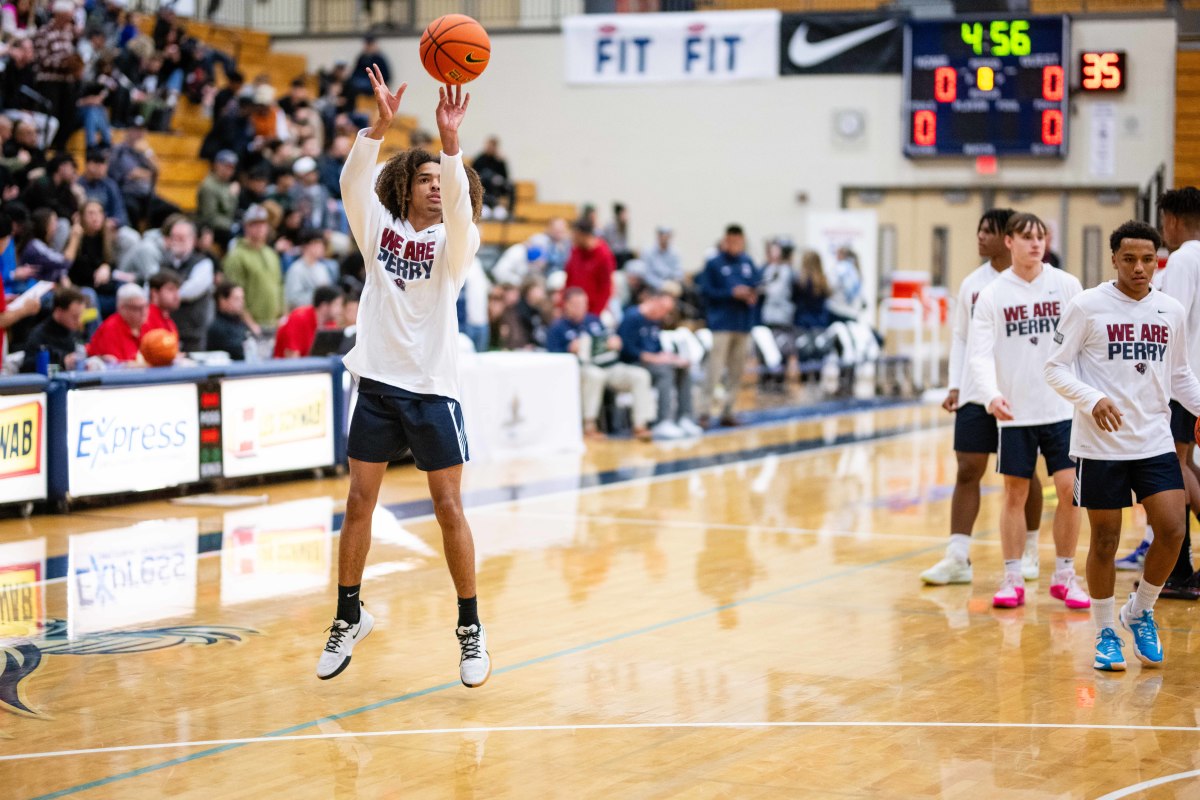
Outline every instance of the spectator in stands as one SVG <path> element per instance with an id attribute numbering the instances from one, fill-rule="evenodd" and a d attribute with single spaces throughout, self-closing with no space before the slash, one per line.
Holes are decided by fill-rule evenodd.
<path id="1" fill-rule="evenodd" d="M 76 116 L 75 111 L 77 76 L 81 63 L 76 51 L 77 34 L 74 21 L 75 5 L 71 0 L 53 0 L 51 6 L 52 18 L 34 34 L 33 39 L 36 61 L 36 88 L 53 106 L 53 114 L 61 123 L 53 142 L 56 149 L 63 148 L 74 129 Z"/>
<path id="2" fill-rule="evenodd" d="M 622 340 L 606 328 L 597 316 L 587 313 L 588 300 L 585 292 L 576 286 L 565 291 L 563 298 L 563 316 L 548 328 L 546 349 L 550 352 L 571 353 L 580 358 L 582 411 L 585 437 L 604 438 L 597 424 L 605 388 L 633 392 L 633 434 L 640 439 L 650 438 L 649 425 L 655 412 L 655 404 L 650 373 L 640 365 L 621 363 Z"/>
<path id="3" fill-rule="evenodd" d="M 857 264 L 857 257 L 850 248 L 842 246 L 837 249 L 831 284 L 831 294 L 827 301 L 827 308 L 834 321 L 853 321 L 858 319 L 866 309 L 866 301 L 862 291 L 862 280 Z"/>
<path id="4" fill-rule="evenodd" d="M 82 235 L 76 256 L 68 272 L 70 283 L 86 294 L 92 293 L 91 299 L 102 318 L 115 311 L 115 295 L 120 283 L 133 279 L 132 275 L 116 270 L 116 233 L 113 226 L 108 224 L 103 208 L 97 200 L 90 200 L 85 203 L 80 215 Z"/>
<path id="5" fill-rule="evenodd" d="M 348 108 L 352 113 L 358 95 L 372 95 L 373 91 L 367 71 L 374 65 L 378 68 L 381 81 L 384 85 L 390 85 L 390 65 L 387 59 L 379 49 L 376 38 L 369 34 L 363 37 L 363 48 L 347 78 L 343 91 Z"/>
<path id="6" fill-rule="evenodd" d="M 307 156 L 296 160 L 293 166 L 293 173 L 296 178 L 296 183 L 290 191 L 290 199 L 293 207 L 300 212 L 303 218 L 301 224 L 305 227 L 326 230 L 334 227 L 334 219 L 331 213 L 332 195 L 322 183 L 316 160 Z"/>
<path id="7" fill-rule="evenodd" d="M 20 294 L 32 285 L 36 269 L 27 265 L 18 266 L 18 247 L 31 224 L 27 207 L 17 201 L 4 203 L 3 212 L 10 220 L 12 229 L 7 245 L 0 253 L 0 269 L 8 294 Z"/>
<path id="8" fill-rule="evenodd" d="M 0 9 L 0 40 L 6 41 L 12 38 L 26 35 L 34 24 L 34 0 L 7 0 Z"/>
<path id="9" fill-rule="evenodd" d="M 52 208 L 60 218 L 68 220 L 78 211 L 80 193 L 76 194 L 75 183 L 78 176 L 76 163 L 72 155 L 61 151 L 47 163 L 46 174 L 29 185 L 21 197 L 26 206 L 32 210 L 42 208 Z"/>
<path id="10" fill-rule="evenodd" d="M 255 135 L 250 116 L 254 107 L 253 95 L 243 93 L 237 96 L 236 103 L 225 109 L 221 115 L 215 117 L 213 127 L 202 142 L 200 156 L 208 160 L 214 159 L 217 153 L 223 150 L 228 150 L 238 154 L 244 154 L 248 152 Z"/>
<path id="11" fill-rule="evenodd" d="M 321 184 L 330 192 L 330 196 L 341 201 L 340 176 L 350 151 L 352 141 L 348 136 L 335 136 L 325 153 L 317 159 Z"/>
<path id="12" fill-rule="evenodd" d="M 31 213 L 29 227 L 21 231 L 21 239 L 17 243 L 19 263 L 33 267 L 33 279 L 58 283 L 63 281 L 76 257 L 82 239 L 83 231 L 81 224 L 77 222 L 71 224 L 67 245 L 61 253 L 54 249 L 52 242 L 60 219 L 52 207 L 40 207 Z"/>
<path id="13" fill-rule="evenodd" d="M 207 253 L 197 249 L 197 233 L 195 225 L 186 217 L 180 215 L 165 229 L 166 245 L 161 267 L 174 273 L 178 279 L 178 308 L 172 309 L 180 340 L 180 349 L 185 352 L 205 351 L 207 331 L 214 314 L 214 263 Z"/>
<path id="14" fill-rule="evenodd" d="M 273 86 L 266 82 L 255 85 L 252 97 L 253 103 L 250 111 L 249 118 L 254 140 L 260 143 L 273 142 L 286 142 L 292 139 L 286 116 L 276 103 L 276 94 Z"/>
<path id="15" fill-rule="evenodd" d="M 243 179 L 240 183 L 240 189 L 237 196 L 238 206 L 235 217 L 240 221 L 245 212 L 251 205 L 262 204 L 270 198 L 271 188 L 272 166 L 268 163 L 260 162 L 243 174 Z"/>
<path id="16" fill-rule="evenodd" d="M 619 202 L 613 204 L 613 220 L 606 226 L 600 234 L 613 254 L 618 269 L 623 268 L 626 262 L 633 258 L 634 254 L 628 243 L 628 212 L 625 205 Z"/>
<path id="17" fill-rule="evenodd" d="M 54 291 L 51 315 L 34 327 L 24 345 L 25 356 L 21 368 L 21 372 L 34 372 L 37 368 L 38 353 L 43 349 L 48 350 L 50 364 L 66 370 L 80 368 L 85 357 L 83 349 L 82 318 L 85 307 L 85 298 L 78 290 L 68 287 L 60 287 Z"/>
<path id="18" fill-rule="evenodd" d="M 528 277 L 539 278 L 544 277 L 545 268 L 544 253 L 540 240 L 546 237 L 539 234 L 532 237 L 526 242 L 513 244 L 504 251 L 492 267 L 491 277 L 498 283 L 506 283 L 520 286 Z"/>
<path id="19" fill-rule="evenodd" d="M 589 299 L 589 313 L 599 316 L 607 306 L 612 295 L 612 275 L 616 267 L 614 258 L 606 243 L 596 236 L 594 226 L 585 219 L 580 219 L 574 225 L 574 246 L 565 266 L 566 276 L 566 288 L 577 286 L 583 288 Z"/>
<path id="20" fill-rule="evenodd" d="M 25 119 L 18 119 L 13 124 L 12 137 L 4 143 L 3 156 L 10 165 L 10 179 L 14 185 L 23 189 L 27 186 L 33 173 L 44 168 L 46 164 L 45 151 L 38 145 L 37 130 L 32 123 Z"/>
<path id="21" fill-rule="evenodd" d="M 82 81 L 78 91 L 78 97 L 75 102 L 76 127 L 83 126 L 85 147 L 90 148 L 101 147 L 107 148 L 112 146 L 112 138 L 109 114 L 107 107 L 113 100 L 112 93 L 117 87 L 116 82 L 111 73 L 111 63 L 107 73 L 95 72 Z"/>
<path id="22" fill-rule="evenodd" d="M 218 243 L 223 247 L 227 247 L 232 235 L 238 203 L 239 187 L 234 178 L 238 163 L 238 155 L 231 151 L 223 150 L 216 154 L 210 173 L 201 181 L 197 191 L 197 223 L 211 227 Z"/>
<path id="23" fill-rule="evenodd" d="M 486 140 L 484 149 L 471 163 L 478 174 L 484 189 L 483 212 L 484 218 L 507 219 L 513 211 L 514 199 L 514 187 L 510 180 L 507 162 L 501 154 L 499 148 L 499 139 L 493 135 Z"/>
<path id="24" fill-rule="evenodd" d="M 245 76 L 235 68 L 226 72 L 226 81 L 224 86 L 218 90 L 212 99 L 210 116 L 214 120 L 218 120 L 228 112 L 235 109 L 237 99 L 245 84 Z"/>
<path id="25" fill-rule="evenodd" d="M 306 229 L 297 237 L 301 253 L 299 258 L 291 264 L 287 271 L 284 288 L 286 306 L 289 312 L 311 302 L 314 290 L 320 287 L 333 285 L 336 281 L 335 266 L 326 259 L 326 244 L 323 231 L 316 229 Z"/>
<path id="26" fill-rule="evenodd" d="M 179 330 L 172 316 L 180 307 L 180 287 L 182 279 L 178 272 L 164 267 L 151 277 L 149 283 L 149 303 L 146 320 L 141 331 L 142 336 L 151 330 L 162 329 L 179 336 Z M 180 348 L 186 352 L 186 348 Z"/>
<path id="27" fill-rule="evenodd" d="M 261 206 L 251 206 L 246 212 L 243 222 L 244 233 L 224 259 L 223 270 L 228 279 L 244 288 L 249 325 L 256 335 L 261 331 L 255 328 L 273 327 L 277 324 L 284 308 L 282 275 L 279 256 L 267 242 L 269 231 L 267 210 Z"/>
<path id="28" fill-rule="evenodd" d="M 311 353 L 317 330 L 325 328 L 336 328 L 341 326 L 342 322 L 344 295 L 340 289 L 331 286 L 317 288 L 313 293 L 311 305 L 298 308 L 288 315 L 277 330 L 274 352 L 274 358 L 291 358 L 306 357 Z"/>
<path id="29" fill-rule="evenodd" d="M 796 306 L 794 301 L 796 277 L 787 255 L 790 250 L 790 243 L 785 240 L 777 239 L 767 243 L 766 262 L 763 267 L 761 302 L 759 312 L 762 323 L 770 329 L 781 356 L 781 364 L 771 372 L 762 374 L 763 387 L 782 387 L 785 379 L 788 362 L 795 351 L 796 332 L 795 327 Z"/>
<path id="30" fill-rule="evenodd" d="M 118 184 L 126 205 L 131 226 L 138 227 L 145 225 L 158 228 L 171 214 L 179 213 L 179 208 L 155 194 L 159 171 L 156 157 L 147 140 L 144 117 L 134 116 L 125 132 L 123 142 L 114 147 L 109 156 L 108 175 Z"/>
<path id="31" fill-rule="evenodd" d="M 664 351 L 660 337 L 661 323 L 674 311 L 674 297 L 660 291 L 648 290 L 639 304 L 627 310 L 617 331 L 621 341 L 621 362 L 643 367 L 650 372 L 658 399 L 657 424 L 650 430 L 654 438 L 671 439 L 700 435 L 701 429 L 692 419 L 692 384 L 689 359 L 681 355 Z"/>
<path id="32" fill-rule="evenodd" d="M 78 184 L 83 190 L 87 198 L 100 203 L 107 219 L 111 222 L 110 227 L 116 229 L 129 227 L 130 222 L 123 196 L 117 182 L 108 176 L 108 154 L 101 150 L 92 150 L 87 152 L 83 175 L 79 177 Z"/>
<path id="33" fill-rule="evenodd" d="M 656 230 L 655 246 L 644 251 L 640 259 L 644 266 L 642 273 L 638 276 L 645 285 L 657 290 L 662 290 L 669 282 L 681 286 L 684 282 L 684 272 L 679 254 L 672 245 L 673 230 L 665 226 L 659 226 Z"/>
<path id="34" fill-rule="evenodd" d="M 827 308 L 827 301 L 831 292 L 819 255 L 816 251 L 806 249 L 801 258 L 801 269 L 796 279 L 793 300 L 795 307 L 795 324 L 797 328 L 823 330 L 831 324 L 832 320 Z"/>
<path id="35" fill-rule="evenodd" d="M 36 56 L 32 39 L 27 35 L 22 34 L 10 44 L 3 62 L 4 68 L 0 75 L 0 109 L 10 112 L 21 111 L 39 115 L 37 127 L 45 130 L 47 121 L 54 118 L 46 115 L 42 97 L 33 91 L 36 78 Z M 47 142 L 52 138 L 57 129 L 57 119 L 52 130 L 48 131 Z"/>
<path id="36" fill-rule="evenodd" d="M 544 308 L 546 300 L 546 291 L 543 282 L 537 278 L 527 278 L 521 287 L 518 301 L 505 310 L 499 321 L 499 335 L 502 348 L 508 350 L 524 350 L 543 349 L 546 344 L 547 313 Z"/>
<path id="37" fill-rule="evenodd" d="M 4 274 L 0 272 L 0 352 L 2 352 L 6 333 L 14 324 L 39 312 L 41 303 L 31 298 L 27 298 L 21 302 L 8 305 L 6 298 Z M 11 245 L 13 230 L 12 220 L 5 211 L 0 210 L 0 254 L 7 253 Z"/>
<path id="38" fill-rule="evenodd" d="M 697 286 L 706 303 L 706 321 L 714 336 L 703 387 L 700 425 L 707 427 L 714 402 L 717 383 L 721 381 L 725 389 L 720 420 L 721 425 L 737 425 L 732 409 L 745 367 L 750 344 L 750 331 L 754 323 L 762 273 L 746 252 L 744 232 L 737 224 L 727 226 L 718 254 L 709 259 L 696 279 Z"/>
<path id="39" fill-rule="evenodd" d="M 139 344 L 148 313 L 148 301 L 145 290 L 139 285 L 130 283 L 120 287 L 117 292 L 117 312 L 105 319 L 93 335 L 87 346 L 87 355 L 102 357 L 108 363 L 137 361 Z"/>
<path id="40" fill-rule="evenodd" d="M 554 217 L 547 222 L 545 232 L 538 241 L 544 252 L 545 272 L 547 276 L 564 269 L 571 252 L 571 230 L 565 219 L 558 217 Z"/>
<path id="41" fill-rule="evenodd" d="M 227 352 L 232 360 L 239 361 L 246 359 L 245 347 L 247 339 L 251 338 L 252 334 L 244 319 L 245 310 L 244 291 L 239 285 L 223 280 L 215 289 L 216 313 L 208 328 L 206 350 Z"/>

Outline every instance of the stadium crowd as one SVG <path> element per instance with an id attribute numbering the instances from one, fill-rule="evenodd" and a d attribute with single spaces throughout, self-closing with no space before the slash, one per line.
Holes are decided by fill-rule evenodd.
<path id="1" fill-rule="evenodd" d="M 180 358 L 254 360 L 346 351 L 351 344 L 366 267 L 349 231 L 340 197 L 339 176 L 357 130 L 369 124 L 355 100 L 371 90 L 362 78 L 373 63 L 390 79 L 390 65 L 370 36 L 353 66 L 341 62 L 318 74 L 316 97 L 302 75 L 279 97 L 265 74 L 247 82 L 234 58 L 188 35 L 167 5 L 155 15 L 151 35 L 123 0 L 13 0 L 0 6 L 0 320 L 6 342 L 5 371 L 100 369 L 144 363 L 140 343 L 158 328 L 178 336 Z M 464 348 L 572 352 L 582 361 L 582 417 L 589 437 L 612 428 L 613 396 L 625 397 L 633 434 L 642 439 L 684 437 L 710 426 L 737 424 L 732 404 L 753 347 L 751 329 L 764 325 L 780 356 L 760 373 L 763 390 L 781 388 L 790 369 L 809 372 L 832 347 L 823 332 L 836 320 L 853 320 L 861 311 L 861 285 L 852 252 L 841 253 L 827 273 L 815 252 L 802 253 L 797 269 L 789 239 L 770 240 L 761 263 L 749 256 L 745 232 L 731 224 L 692 273 L 672 244 L 672 229 L 662 226 L 646 248 L 630 242 L 628 208 L 618 203 L 603 227 L 593 206 L 583 206 L 576 220 L 551 219 L 543 232 L 501 251 L 485 247 L 470 273 L 458 306 Z M 213 122 L 197 154 L 211 166 L 196 190 L 195 213 L 185 214 L 156 191 L 161 169 L 146 132 L 168 130 L 180 102 L 198 105 Z M 497 138 L 490 137 L 472 161 L 485 186 L 485 217 L 501 220 L 519 213 L 513 184 Z M 82 164 L 67 145 L 81 128 L 84 141 Z M 343 332 L 341 337 L 318 337 L 322 328 Z"/>

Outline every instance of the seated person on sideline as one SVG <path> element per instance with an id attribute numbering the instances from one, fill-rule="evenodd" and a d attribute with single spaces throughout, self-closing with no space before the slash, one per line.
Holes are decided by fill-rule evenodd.
<path id="1" fill-rule="evenodd" d="M 211 351 L 222 351 L 228 353 L 231 359 L 237 361 L 245 360 L 245 342 L 253 334 L 244 319 L 245 301 L 243 289 L 237 284 L 229 282 L 221 282 L 215 290 L 216 304 L 216 313 L 208 329 L 207 340 L 207 348 Z"/>
<path id="2" fill-rule="evenodd" d="M 317 288 L 313 294 L 312 305 L 299 308 L 288 315 L 280 325 L 276 334 L 274 358 L 291 358 L 306 357 L 311 353 L 317 330 L 321 328 L 336 328 L 341 326 L 344 294 L 339 288 L 326 286 Z"/>
<path id="3" fill-rule="evenodd" d="M 37 354 L 43 346 L 49 353 L 49 363 L 70 371 L 83 366 L 77 349 L 83 344 L 82 327 L 82 316 L 86 305 L 84 295 L 74 288 L 62 287 L 55 290 L 51 315 L 33 328 L 25 344 L 25 355 L 21 372 L 35 372 L 37 363 Z"/>
<path id="4" fill-rule="evenodd" d="M 674 297 L 661 291 L 647 290 L 639 306 L 628 308 L 617 331 L 622 343 L 621 356 L 622 362 L 641 366 L 649 371 L 658 394 L 658 422 L 651 431 L 654 438 L 672 439 L 701 435 L 702 430 L 692 419 L 692 381 L 690 373 L 690 362 L 682 355 L 664 352 L 659 336 L 661 323 L 674 309 Z"/>
<path id="5" fill-rule="evenodd" d="M 147 319 L 149 303 L 145 291 L 139 285 L 130 283 L 124 285 L 117 291 L 117 313 L 109 316 L 97 329 L 87 347 L 88 356 L 100 356 L 110 363 L 137 361 L 142 331 Z"/>
<path id="6" fill-rule="evenodd" d="M 563 316 L 549 328 L 545 339 L 548 352 L 569 352 L 577 355 L 581 363 L 581 392 L 584 433 L 590 438 L 603 438 L 597 423 L 605 388 L 632 392 L 634 401 L 632 410 L 634 435 L 643 440 L 650 438 L 649 423 L 654 412 L 654 399 L 649 371 L 639 366 L 619 362 L 622 340 L 608 331 L 598 317 L 587 312 L 588 298 L 583 288 L 573 287 L 566 290 L 563 297 Z"/>
<path id="7" fill-rule="evenodd" d="M 172 318 L 172 313 L 179 309 L 180 303 L 179 288 L 182 282 L 181 276 L 173 270 L 164 267 L 149 279 L 149 304 L 145 323 L 142 328 L 142 335 L 151 330 L 163 329 L 178 336 L 178 328 Z"/>

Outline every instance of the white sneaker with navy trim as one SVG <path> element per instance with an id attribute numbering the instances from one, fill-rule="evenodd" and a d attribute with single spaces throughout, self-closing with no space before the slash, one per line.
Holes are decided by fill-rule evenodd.
<path id="1" fill-rule="evenodd" d="M 317 664 L 317 677 L 325 681 L 337 676 L 350 664 L 352 651 L 356 643 L 362 640 L 372 631 L 374 622 L 373 617 L 365 608 L 360 608 L 360 619 L 355 625 L 342 620 L 335 619 L 329 629 L 330 633 L 329 638 Z"/>
<path id="2" fill-rule="evenodd" d="M 456 635 L 459 641 L 461 651 L 460 664 L 460 678 L 462 683 L 469 688 L 476 688 L 485 684 L 490 675 L 491 669 L 490 656 L 487 650 L 487 641 L 486 632 L 481 624 L 456 627 Z"/>

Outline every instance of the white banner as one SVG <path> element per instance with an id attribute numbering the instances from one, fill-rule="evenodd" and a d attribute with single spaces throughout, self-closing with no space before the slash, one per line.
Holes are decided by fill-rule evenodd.
<path id="1" fill-rule="evenodd" d="M 0 396 L 0 503 L 6 503 L 45 499 L 47 495 L 45 393 Z"/>
<path id="2" fill-rule="evenodd" d="M 773 9 L 760 11 L 591 15 L 570 16 L 562 21 L 567 82 L 574 84 L 722 81 L 777 78 L 779 71 L 779 46 L 781 14 Z"/>
<path id="3" fill-rule="evenodd" d="M 333 501 L 329 496 L 288 503 L 262 506 L 225 513 L 221 557 L 221 605 L 278 597 L 287 593 L 323 589 L 331 578 Z"/>
<path id="4" fill-rule="evenodd" d="M 159 489 L 199 481 L 199 430 L 197 388 L 195 384 L 173 384 L 114 389 L 73 390 L 67 393 L 69 493 L 78 496 Z"/>
<path id="5" fill-rule="evenodd" d="M 68 547 L 68 636 L 122 628 L 167 618 L 189 616 L 195 611 L 197 578 L 198 524 L 196 518 L 145 522 L 131 527 L 70 536 Z"/>
<path id="6" fill-rule="evenodd" d="M 334 461 L 332 382 L 329 373 L 318 373 L 222 381 L 223 468 L 225 477 L 255 475 L 332 465 Z"/>

